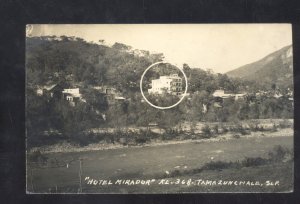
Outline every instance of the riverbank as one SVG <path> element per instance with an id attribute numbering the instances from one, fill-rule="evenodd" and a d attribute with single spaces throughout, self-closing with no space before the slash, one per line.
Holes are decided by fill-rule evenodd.
<path id="1" fill-rule="evenodd" d="M 156 146 L 189 143 L 202 143 L 213 142 L 226 141 L 235 140 L 241 138 L 258 138 L 256 139 L 267 137 L 274 137 L 285 136 L 289 137 L 294 135 L 294 130 L 290 128 L 285 128 L 283 129 L 279 129 L 275 132 L 267 131 L 260 132 L 262 131 L 252 132 L 247 135 L 242 135 L 237 137 L 232 133 L 221 134 L 211 138 L 204 139 L 185 139 L 179 140 L 181 139 L 167 140 L 152 140 L 146 143 L 137 145 L 125 145 L 118 143 L 113 144 L 104 142 L 91 144 L 81 147 L 77 145 L 74 145 L 65 141 L 58 144 L 38 147 L 33 148 L 28 152 L 30 153 L 35 151 L 39 151 L 43 153 L 56 153 L 79 152 L 94 151 L 114 149 L 131 148 L 136 148 Z"/>

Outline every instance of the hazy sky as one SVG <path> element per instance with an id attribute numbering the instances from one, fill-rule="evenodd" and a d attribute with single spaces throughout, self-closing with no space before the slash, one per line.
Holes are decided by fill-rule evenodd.
<path id="1" fill-rule="evenodd" d="M 49 35 L 55 35 L 59 36 L 63 35 L 80 37 L 88 41 L 98 42 L 101 38 L 109 45 L 118 42 L 126 44 L 131 46 L 135 49 L 143 49 L 152 52 L 163 52 L 167 60 L 176 65 L 181 67 L 183 63 L 187 63 L 192 67 L 197 67 L 205 69 L 211 69 L 216 72 L 223 73 L 249 63 L 256 61 L 273 52 L 287 45 L 292 44 L 292 30 L 290 24 L 121 24 L 88 24 L 84 25 L 66 24 L 47 24 L 42 25 L 34 25 L 32 31 L 32 36 Z"/>

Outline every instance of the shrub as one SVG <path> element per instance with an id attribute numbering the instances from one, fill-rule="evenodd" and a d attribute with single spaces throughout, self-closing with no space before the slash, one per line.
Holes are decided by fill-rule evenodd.
<path id="1" fill-rule="evenodd" d="M 292 128 L 293 127 L 293 123 L 288 120 L 284 119 L 284 120 L 279 122 L 279 127 L 282 128 Z"/>
<path id="2" fill-rule="evenodd" d="M 215 125 L 213 128 L 213 130 L 215 134 L 219 134 L 219 129 L 218 125 Z"/>
<path id="3" fill-rule="evenodd" d="M 274 122 L 271 130 L 273 132 L 274 132 L 278 131 L 277 127 L 275 123 Z"/>
<path id="4" fill-rule="evenodd" d="M 253 124 L 249 124 L 249 128 L 250 130 L 255 132 L 258 131 L 258 126 Z"/>
<path id="5" fill-rule="evenodd" d="M 202 168 L 202 170 L 218 170 L 230 168 L 236 168 L 240 167 L 240 166 L 239 162 L 230 162 L 216 161 L 212 161 L 210 162 L 205 164 Z"/>
<path id="6" fill-rule="evenodd" d="M 60 166 L 60 162 L 56 159 L 58 158 L 52 158 L 48 159 L 48 165 L 50 165 L 50 167 L 59 167 Z"/>
<path id="7" fill-rule="evenodd" d="M 43 164 L 47 162 L 48 158 L 39 151 L 34 151 L 34 152 L 28 155 L 28 161 L 33 162 L 40 163 L 38 164 Z"/>
<path id="8" fill-rule="evenodd" d="M 160 136 L 162 140 L 169 140 L 173 138 L 173 135 L 171 134 L 164 133 Z"/>
<path id="9" fill-rule="evenodd" d="M 177 177 L 182 175 L 182 174 L 179 170 L 175 170 L 173 171 L 168 175 L 171 177 Z"/>
<path id="10" fill-rule="evenodd" d="M 127 146 L 127 139 L 125 138 L 120 138 L 119 141 L 121 144 L 125 146 L 126 144 Z"/>
<path id="11" fill-rule="evenodd" d="M 268 159 L 264 159 L 260 157 L 250 158 L 251 157 L 247 157 L 242 161 L 241 165 L 242 163 L 242 166 L 246 167 L 257 166 L 264 165 L 268 163 Z"/>
<path id="12" fill-rule="evenodd" d="M 262 131 L 261 132 L 265 131 L 265 128 L 262 126 L 258 126 L 258 131 Z"/>
<path id="13" fill-rule="evenodd" d="M 83 146 L 84 146 L 88 145 L 90 141 L 89 142 L 88 136 L 82 133 L 78 133 L 73 135 L 73 139 L 72 141 L 76 144 L 77 144 L 82 147 Z"/>
<path id="14" fill-rule="evenodd" d="M 207 125 L 205 125 L 205 126 L 201 128 L 202 134 L 206 137 L 210 137 L 212 134 L 212 132 L 209 126 Z"/>
<path id="15" fill-rule="evenodd" d="M 236 139 L 239 139 L 240 137 L 240 135 L 236 134 L 235 133 L 232 137 Z"/>
<path id="16" fill-rule="evenodd" d="M 237 130 L 237 131 L 243 135 L 244 135 L 248 134 L 245 128 L 244 129 L 242 125 L 238 125 Z"/>
<path id="17" fill-rule="evenodd" d="M 142 135 L 147 135 L 149 131 L 148 130 L 140 129 L 139 128 L 139 133 Z"/>
<path id="18" fill-rule="evenodd" d="M 147 142 L 148 141 L 148 137 L 147 139 L 144 135 L 140 135 L 136 137 L 135 138 L 135 143 L 138 144 L 143 144 Z"/>
<path id="19" fill-rule="evenodd" d="M 198 168 L 190 170 L 189 171 L 193 174 L 200 173 L 202 170 L 202 168 Z"/>
<path id="20" fill-rule="evenodd" d="M 269 160 L 276 162 L 282 161 L 283 159 L 287 157 L 291 157 L 292 159 L 292 153 L 289 149 L 285 148 L 280 145 L 276 145 L 268 154 L 269 158 Z"/>
<path id="21" fill-rule="evenodd" d="M 249 134 L 244 127 L 240 124 L 237 125 L 232 128 L 233 133 L 234 132 L 239 133 L 242 135 L 244 135 Z"/>
<path id="22" fill-rule="evenodd" d="M 221 127 L 222 133 L 227 133 L 229 131 L 227 127 L 223 126 Z"/>

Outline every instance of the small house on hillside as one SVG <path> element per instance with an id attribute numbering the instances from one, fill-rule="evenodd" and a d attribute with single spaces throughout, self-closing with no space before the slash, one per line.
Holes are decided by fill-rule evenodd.
<path id="1" fill-rule="evenodd" d="M 283 97 L 283 95 L 279 92 L 274 92 L 276 93 L 272 96 L 277 99 Z"/>
<path id="2" fill-rule="evenodd" d="M 81 94 L 79 88 L 71 88 L 69 89 L 65 89 L 62 91 L 63 97 L 65 100 L 69 101 L 69 103 L 73 106 L 74 106 L 80 101 L 85 102 L 85 100 L 83 99 Z"/>
<path id="3" fill-rule="evenodd" d="M 117 96 L 113 99 L 121 101 L 125 100 L 125 98 L 121 96 Z"/>
<path id="4" fill-rule="evenodd" d="M 235 94 L 228 94 L 224 92 L 226 91 L 222 90 L 217 90 L 212 94 L 214 97 L 218 97 L 224 99 L 228 98 L 235 97 Z"/>
<path id="5" fill-rule="evenodd" d="M 63 87 L 61 85 L 57 84 L 52 84 L 50 85 L 38 86 L 38 87 L 36 91 L 37 95 L 40 96 L 47 96 L 45 97 L 60 99 L 61 97 L 61 93 L 63 89 Z"/>
<path id="6" fill-rule="evenodd" d="M 118 91 L 114 88 L 106 86 L 93 86 L 95 87 L 91 87 L 96 90 L 97 90 L 102 93 L 107 94 L 116 94 L 117 92 Z"/>
<path id="7" fill-rule="evenodd" d="M 116 95 L 106 95 L 106 97 L 108 104 L 111 104 L 109 105 L 120 103 L 125 101 L 126 99 L 125 97 Z"/>
<path id="8" fill-rule="evenodd" d="M 214 96 L 212 97 L 224 99 L 233 98 L 236 100 L 243 99 L 246 97 L 246 93 L 241 93 L 237 94 L 231 93 L 225 93 L 225 91 L 223 90 L 216 90 L 212 95 Z"/>
<path id="9" fill-rule="evenodd" d="M 120 95 L 122 94 L 115 89 L 116 88 L 105 86 L 94 86 L 93 89 L 97 90 L 101 93 L 105 95 L 104 96 L 106 99 L 109 105 L 110 104 L 114 104 L 118 102 L 122 102 L 126 100 L 126 98 Z"/>
<path id="10" fill-rule="evenodd" d="M 239 94 L 235 94 L 235 100 L 243 99 L 247 96 L 246 95 L 245 93 L 241 93 Z"/>

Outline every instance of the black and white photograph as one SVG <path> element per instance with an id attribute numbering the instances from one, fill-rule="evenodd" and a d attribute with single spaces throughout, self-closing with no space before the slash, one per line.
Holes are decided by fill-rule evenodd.
<path id="1" fill-rule="evenodd" d="M 294 191 L 294 99 L 292 25 L 286 23 L 224 24 L 26 24 L 25 59 L 26 80 L 25 84 L 26 166 L 26 194 L 167 194 L 190 193 L 290 193 Z"/>

